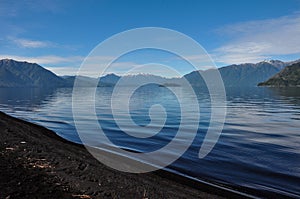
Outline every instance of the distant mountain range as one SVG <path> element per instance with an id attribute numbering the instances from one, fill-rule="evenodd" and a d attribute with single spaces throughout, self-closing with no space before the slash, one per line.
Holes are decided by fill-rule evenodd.
<path id="1" fill-rule="evenodd" d="M 150 82 L 162 85 L 175 85 L 173 84 L 177 81 L 180 81 L 181 78 L 167 78 L 155 75 L 149 74 L 139 74 L 135 75 L 130 75 L 122 76 L 122 80 L 121 79 L 120 85 L 125 86 L 129 86 L 140 85 L 145 84 Z M 100 78 L 99 85 L 100 86 L 112 86 L 116 84 L 121 78 L 121 76 L 120 76 L 113 74 L 109 74 L 105 76 Z"/>
<path id="2" fill-rule="evenodd" d="M 296 63 L 289 66 L 288 66 L 283 69 L 278 73 L 266 81 L 258 84 L 258 86 L 280 87 L 300 87 L 300 63 Z"/>
<path id="3" fill-rule="evenodd" d="M 97 78 L 88 77 L 84 76 L 61 76 L 61 78 L 63 78 L 65 82 L 65 86 L 63 87 L 73 87 L 75 79 L 76 78 L 80 80 L 80 86 L 83 87 L 89 87 L 94 85 L 97 84 L 98 80 Z"/>
<path id="4" fill-rule="evenodd" d="M 265 61 L 254 64 L 252 63 L 248 63 L 237 65 L 231 65 L 224 67 L 218 69 L 222 77 L 225 87 L 235 87 L 256 86 L 260 82 L 264 81 L 279 72 L 283 68 L 296 62 L 300 62 L 300 60 L 293 62 L 284 62 L 277 60 L 273 60 L 269 61 Z M 168 86 L 176 86 L 181 84 L 183 78 L 189 81 L 190 84 L 194 86 L 206 86 L 202 76 L 209 76 L 210 70 L 205 71 L 194 71 L 190 73 L 183 76 L 182 78 L 172 78 L 170 79 L 152 75 L 136 75 L 126 76 L 122 77 L 124 85 L 133 85 L 140 84 L 146 80 L 152 80 L 160 84 Z M 112 85 L 116 84 L 121 77 L 114 74 L 109 74 L 100 78 L 100 84 L 105 85 Z"/>
<path id="5" fill-rule="evenodd" d="M 235 87 L 256 86 L 260 82 L 264 81 L 280 71 L 280 70 L 294 62 L 284 62 L 277 60 L 272 60 L 270 61 L 265 61 L 254 64 L 252 63 L 248 63 L 236 65 L 231 65 L 219 68 L 219 71 L 222 77 L 225 87 Z M 203 75 L 207 75 L 211 71 L 208 70 L 204 71 L 194 71 L 184 76 L 191 84 L 197 86 L 201 86 L 205 85 L 205 84 L 199 72 Z M 295 62 L 300 62 L 299 60 Z"/>
<path id="6" fill-rule="evenodd" d="M 72 87 L 76 76 L 64 76 L 60 77 L 49 71 L 37 64 L 25 62 L 21 62 L 9 59 L 0 60 L 0 87 Z M 219 68 L 220 73 L 226 87 L 233 87 L 256 86 L 257 84 L 266 80 L 273 76 L 287 66 L 300 62 L 300 60 L 292 62 L 284 62 L 277 60 L 273 60 L 269 61 L 265 61 L 254 64 L 248 63 L 237 65 L 231 65 Z M 168 78 L 147 74 L 128 75 L 122 77 L 122 84 L 123 86 L 138 85 L 148 82 L 155 82 L 162 85 L 171 86 L 178 86 L 182 84 L 183 78 L 189 81 L 192 86 L 205 86 L 205 83 L 201 75 L 209 76 L 211 70 L 207 70 L 205 71 L 194 71 L 179 78 Z M 98 86 L 113 86 L 120 80 L 121 76 L 114 74 L 109 74 L 99 78 L 94 78 L 81 76 L 79 77 L 82 86 L 91 86 L 98 82 Z"/>

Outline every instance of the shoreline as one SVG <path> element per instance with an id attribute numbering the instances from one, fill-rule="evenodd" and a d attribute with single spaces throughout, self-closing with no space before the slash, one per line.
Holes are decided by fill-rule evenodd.
<path id="1" fill-rule="evenodd" d="M 213 186 L 209 183 L 201 182 L 186 177 L 182 175 L 175 174 L 164 170 L 160 170 L 144 174 L 135 174 L 125 173 L 111 169 L 99 162 L 93 157 L 88 152 L 83 145 L 71 142 L 62 138 L 52 131 L 36 124 L 12 117 L 0 111 L 0 160 L 0 187 L 1 191 L 0 198 L 33 198 L 31 197 L 54 198 L 144 198 L 224 198 L 222 197 L 238 198 L 250 196 L 224 187 Z"/>

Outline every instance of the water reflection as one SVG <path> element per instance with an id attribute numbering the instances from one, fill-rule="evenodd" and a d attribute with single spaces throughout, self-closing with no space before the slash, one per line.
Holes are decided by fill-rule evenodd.
<path id="1" fill-rule="evenodd" d="M 47 103 L 54 94 L 55 93 L 57 89 L 51 89 L 31 88 L 0 88 L 0 104 L 4 107 L 9 108 L 14 110 L 19 108 L 20 109 L 29 111 L 33 111 L 41 107 L 42 105 Z"/>
<path id="2" fill-rule="evenodd" d="M 212 152 L 202 160 L 198 158 L 199 148 L 205 135 L 210 119 L 210 101 L 208 92 L 195 87 L 195 89 L 201 112 L 198 134 L 192 145 L 182 157 L 168 168 L 174 171 L 182 173 L 196 178 L 225 183 L 231 186 L 240 186 L 257 189 L 268 192 L 299 197 L 300 167 L 300 136 L 299 132 L 300 126 L 300 88 L 267 88 L 255 87 L 253 88 L 226 88 L 227 96 L 227 119 L 221 137 Z M 113 88 L 109 87 L 101 87 L 96 94 L 96 104 L 97 114 L 104 129 L 113 141 L 121 147 L 139 151 L 152 151 L 162 146 L 170 141 L 176 132 L 180 119 L 180 111 L 176 97 L 165 88 L 157 87 L 137 90 L 130 100 L 130 109 L 134 122 L 138 125 L 142 126 L 149 123 L 149 107 L 154 104 L 159 103 L 163 105 L 167 111 L 166 125 L 161 134 L 145 140 L 141 139 L 133 139 L 119 131 L 118 127 L 114 121 L 115 116 L 122 120 L 123 106 L 118 106 L 117 115 L 112 115 L 110 100 Z M 6 89 L 0 88 L 0 109 L 8 113 L 48 127 L 63 137 L 72 141 L 80 142 L 75 129 L 72 114 L 72 88 L 62 88 L 55 90 L 23 89 Z M 191 111 L 191 119 L 193 106 L 189 103 L 191 95 L 185 88 L 178 87 L 183 97 L 183 107 Z M 90 88 L 82 88 L 83 96 L 81 102 L 83 106 L 82 111 L 84 117 L 84 107 L 88 103 L 83 95 Z M 89 129 L 89 118 L 84 118 L 87 128 L 87 132 L 93 139 L 94 129 Z M 186 123 L 186 135 L 189 136 L 189 127 Z M 133 131 L 137 130 L 132 126 L 128 126 Z M 119 104 L 123 104 L 122 97 Z"/>

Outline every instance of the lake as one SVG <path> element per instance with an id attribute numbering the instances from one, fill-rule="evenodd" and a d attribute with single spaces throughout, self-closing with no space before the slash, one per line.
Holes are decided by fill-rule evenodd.
<path id="1" fill-rule="evenodd" d="M 300 88 L 280 88 L 282 89 L 253 87 L 253 88 L 226 88 L 227 102 L 227 116 L 221 136 L 212 151 L 203 160 L 197 157 L 210 120 L 210 99 L 208 93 L 198 88 L 195 89 L 200 110 L 200 120 L 197 134 L 192 144 L 182 156 L 167 168 L 167 170 L 193 178 L 219 184 L 223 184 L 229 187 L 240 187 L 257 190 L 263 193 L 294 197 L 300 197 Z M 121 92 L 117 101 L 120 105 L 115 108 L 113 116 L 110 104 L 113 87 L 98 87 L 95 97 L 96 112 L 102 129 L 112 142 L 119 147 L 139 152 L 150 152 L 161 148 L 170 142 L 179 129 L 181 112 L 180 106 L 193 114 L 193 110 L 190 103 L 191 93 L 187 90 L 181 87 L 174 88 L 184 97 L 180 104 L 177 98 L 168 88 L 153 85 L 143 87 L 136 90 L 130 99 L 129 108 L 133 124 L 123 124 L 127 130 L 134 132 L 150 123 L 149 110 L 152 105 L 159 104 L 165 108 L 165 113 L 160 116 L 166 116 L 164 125 L 160 132 L 148 138 L 135 138 L 121 131 L 114 120 L 124 121 L 124 114 L 126 105 L 122 105 L 123 101 Z M 18 88 L 14 89 L 0 88 L 0 110 L 10 115 L 45 126 L 64 138 L 74 142 L 81 143 L 75 128 L 72 112 L 72 88 L 62 88 L 51 90 L 29 89 Z M 82 88 L 82 97 L 81 101 L 84 121 L 86 125 L 86 132 L 92 141 L 96 131 L 89 127 L 90 118 L 85 118 L 84 111 L 89 102 L 85 100 L 85 94 L 90 88 Z M 152 135 L 156 128 L 148 128 L 140 133 Z M 189 124 L 181 124 L 189 137 Z M 122 92 L 127 93 L 126 87 Z M 163 119 L 158 117 L 158 121 Z"/>

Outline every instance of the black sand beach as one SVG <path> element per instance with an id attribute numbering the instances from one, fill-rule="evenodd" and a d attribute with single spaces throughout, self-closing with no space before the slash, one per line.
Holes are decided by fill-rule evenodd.
<path id="1" fill-rule="evenodd" d="M 61 138 L 51 131 L 43 127 L 18 119 L 9 116 L 0 112 L 0 198 L 12 199 L 13 198 L 137 198 L 141 199 L 150 198 L 222 198 L 218 195 L 226 196 L 226 192 L 214 188 L 210 188 L 179 176 L 162 171 L 144 174 L 133 174 L 120 172 L 107 167 L 99 162 L 89 154 L 83 146 L 69 142 Z M 227 195 L 231 198 L 235 195 Z"/>

